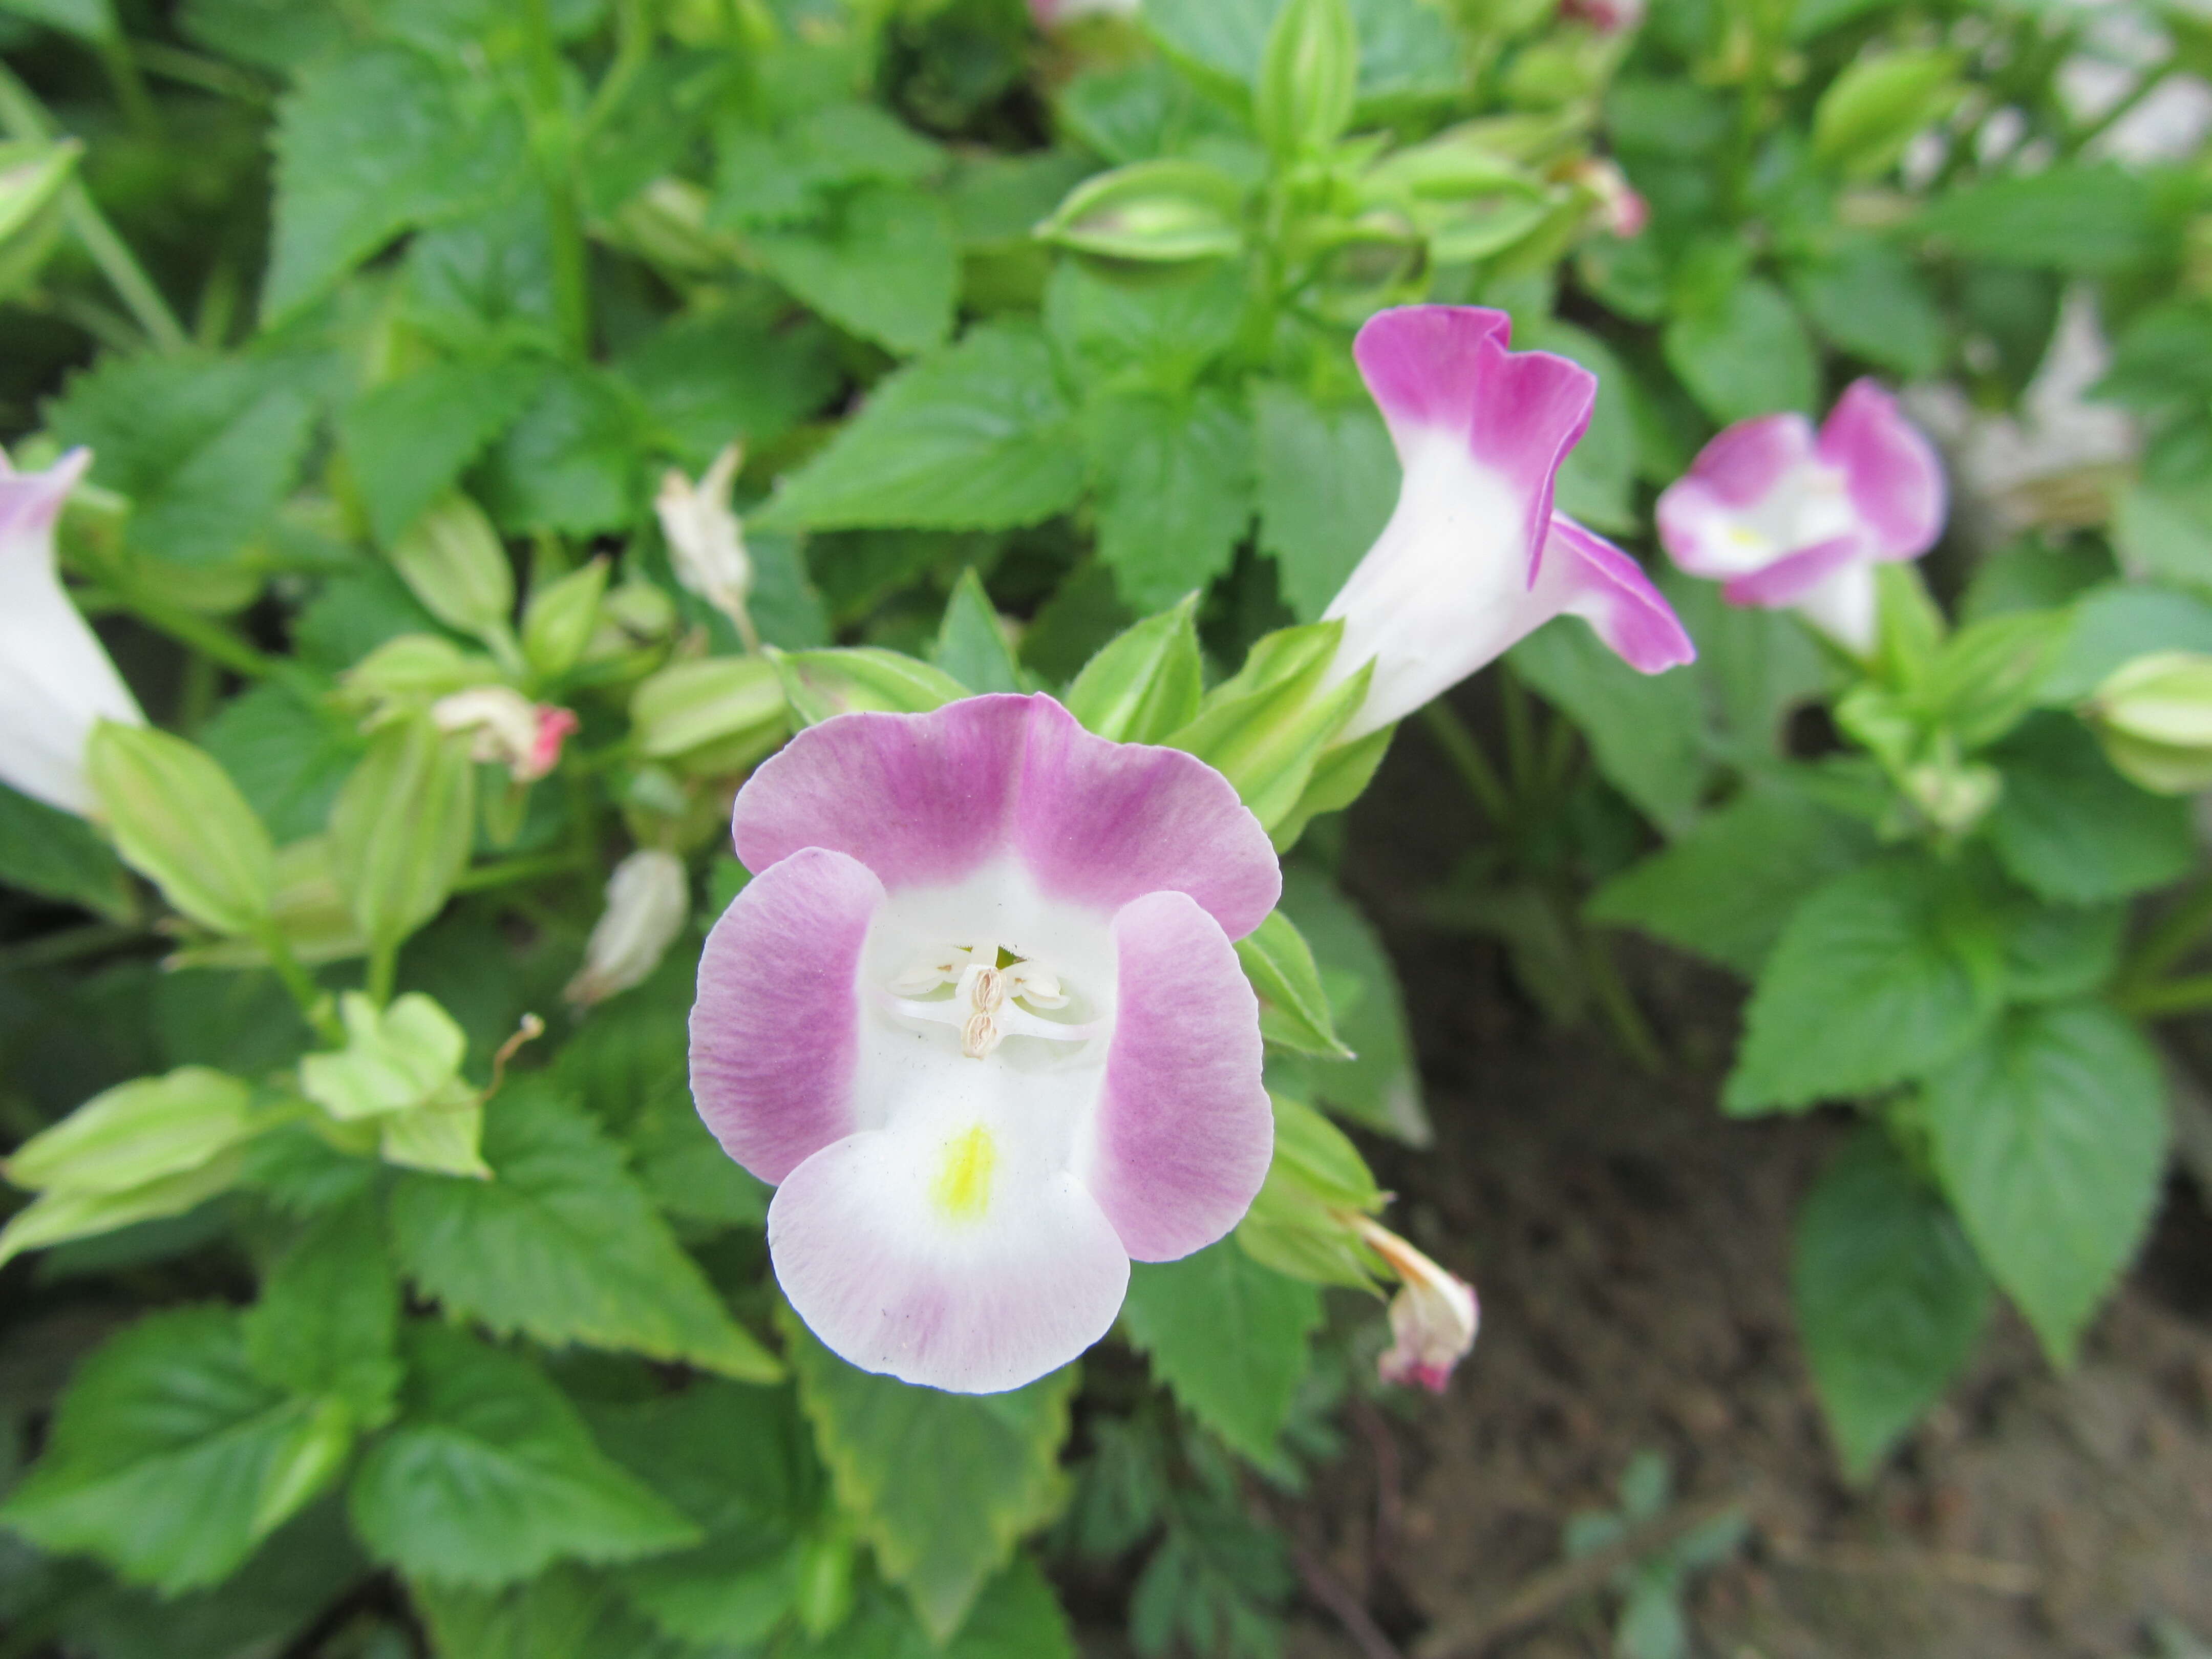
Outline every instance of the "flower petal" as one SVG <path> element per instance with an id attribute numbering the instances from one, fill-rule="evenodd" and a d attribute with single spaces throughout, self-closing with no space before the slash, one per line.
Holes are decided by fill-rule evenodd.
<path id="1" fill-rule="evenodd" d="M 1221 928 L 1184 895 L 1160 891 L 1129 903 L 1115 918 L 1118 1012 L 1088 1153 L 1077 1166 L 1132 1258 L 1152 1261 L 1178 1259 L 1221 1237 L 1242 1218 L 1265 1177 L 1273 1151 L 1273 1114 L 1263 1084 L 1256 1000 Z"/>
<path id="2" fill-rule="evenodd" d="M 1480 307 L 1437 305 L 1401 307 L 1380 313 L 1361 329 L 1354 346 L 1355 357 L 1369 390 L 1395 436 L 1403 428 L 1442 427 L 1465 431 L 1473 420 L 1472 391 L 1480 374 L 1475 354 L 1482 343 L 1493 341 L 1502 347 L 1510 337 L 1510 317 L 1503 311 Z"/>
<path id="3" fill-rule="evenodd" d="M 1941 535 L 1946 512 L 1946 480 L 1939 456 L 1929 441 L 1902 415 L 1893 398 L 1873 380 L 1863 379 L 1849 386 L 1830 412 L 1817 441 L 1821 459 L 1843 471 L 1852 504 L 1872 535 L 1870 556 L 1887 560 L 1911 559 L 1926 552 Z"/>
<path id="4" fill-rule="evenodd" d="M 1583 617 L 1611 649 L 1641 673 L 1652 674 L 1696 660 L 1695 646 L 1672 609 L 1633 556 L 1565 515 L 1553 514 L 1539 582 L 1539 595 L 1558 597 L 1558 611 Z"/>
<path id="5" fill-rule="evenodd" d="M 41 473 L 14 473 L 0 464 L 0 781 L 58 808 L 83 814 L 94 805 L 84 771 L 86 744 L 99 720 L 143 726 L 144 716 L 97 638 L 68 597 L 54 568 L 53 527 L 66 499 L 90 462 L 90 452 L 78 448 Z"/>
<path id="6" fill-rule="evenodd" d="M 1167 888 L 1188 894 L 1235 938 L 1259 925 L 1279 896 L 1279 868 L 1265 832 L 1218 773 L 1188 754 L 1150 746 L 1115 744 L 1090 733 L 1050 697 L 998 695 L 964 699 L 925 714 L 851 714 L 806 730 L 753 775 L 736 800 L 732 828 L 739 859 L 757 872 L 805 846 L 830 848 L 859 859 L 890 888 L 955 882 L 1005 852 L 1016 854 L 1046 895 L 1110 913 L 1139 895 Z"/>
<path id="7" fill-rule="evenodd" d="M 1746 567 L 1746 551 L 1729 534 L 1744 515 L 1762 501 L 1796 470 L 1814 458 L 1816 438 L 1810 422 L 1794 411 L 1759 417 L 1731 425 L 1706 444 L 1686 474 L 1661 492 L 1656 514 L 1661 541 L 1677 566 L 1689 574 L 1718 579 L 1741 574 Z"/>
<path id="8" fill-rule="evenodd" d="M 710 933 L 700 963 L 697 996 L 690 1022 L 691 1087 L 702 1118 L 730 1157 L 763 1180 L 779 1182 L 805 1158 L 858 1127 L 854 1086 L 860 1048 L 859 967 L 871 921 L 884 898 L 884 886 L 867 867 L 840 852 L 809 848 L 796 853 L 757 876 L 737 896 Z"/>
<path id="9" fill-rule="evenodd" d="M 1864 532 L 1834 537 L 1785 556 L 1764 568 L 1734 576 L 1723 586 L 1723 598 L 1731 605 L 1770 608 L 1795 605 L 1842 567 L 1870 557 Z"/>
<path id="10" fill-rule="evenodd" d="M 914 1383 L 963 1393 L 994 1393 L 1022 1386 L 1073 1359 L 1109 1330 L 1126 1294 L 1129 1262 L 1112 1228 L 1083 1184 L 1067 1171 L 997 1170 L 957 1134 L 925 1145 L 921 1135 L 896 1129 L 850 1135 L 808 1158 L 781 1185 L 769 1211 L 768 1237 L 778 1280 L 794 1310 L 822 1341 L 851 1364 Z"/>

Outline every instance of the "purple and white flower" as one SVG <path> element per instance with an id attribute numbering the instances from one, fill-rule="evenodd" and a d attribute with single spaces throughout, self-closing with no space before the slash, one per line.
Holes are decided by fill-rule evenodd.
<path id="1" fill-rule="evenodd" d="M 1656 506 L 1660 538 L 1678 566 L 1692 574 L 1723 580 L 1724 599 L 1738 605 L 1796 608 L 1815 627 L 1852 653 L 1866 654 L 1876 641 L 1876 563 L 1917 558 L 1940 537 L 1946 514 L 1946 480 L 1936 450 L 1877 383 L 1863 379 L 1846 389 L 1817 432 L 1803 416 L 1789 411 L 1732 424 L 1705 446 L 1686 474 L 1663 491 Z"/>
<path id="2" fill-rule="evenodd" d="M 53 806 L 83 816 L 95 805 L 86 774 L 86 748 L 94 726 L 102 720 L 143 726 L 145 718 L 100 643 L 70 599 L 57 574 L 53 529 L 67 497 L 91 462 L 90 452 L 77 448 L 40 473 L 16 473 L 0 454 L 0 781 Z"/>
<path id="3" fill-rule="evenodd" d="M 922 715 L 852 713 L 804 731 L 750 777 L 734 805 L 734 847 L 753 878 L 715 926 L 705 948 L 691 1023 L 691 1087 L 702 1119 L 732 1158 L 778 1188 L 767 1224 L 775 1271 L 793 1308 L 826 1345 L 857 1367 L 949 1390 L 985 1394 L 1018 1387 L 1073 1359 L 1106 1333 L 1123 1301 L 1131 1261 L 1174 1261 L 1224 1237 L 1248 1209 L 1271 1160 L 1273 1130 L 1255 1000 L 1231 944 L 1264 920 L 1279 895 L 1280 872 L 1266 833 L 1220 774 L 1186 753 L 1097 738 L 1048 697 L 970 697 Z"/>
<path id="4" fill-rule="evenodd" d="M 1487 664 L 1540 625 L 1563 613 L 1580 616 L 1632 666 L 1650 674 L 1694 659 L 1694 648 L 1674 613 L 1632 556 L 1553 508 L 1553 483 L 1560 464 L 1587 428 L 1597 384 L 1589 371 L 1551 353 L 1509 351 L 1510 319 L 1504 312 L 1476 307 L 1422 305 L 1379 313 L 1360 330 L 1354 356 L 1388 427 L 1404 471 L 1400 498 L 1390 520 L 1324 614 L 1346 626 L 1334 672 L 1340 680 L 1373 661 L 1369 697 L 1344 734 L 1353 738 L 1402 718 Z"/>

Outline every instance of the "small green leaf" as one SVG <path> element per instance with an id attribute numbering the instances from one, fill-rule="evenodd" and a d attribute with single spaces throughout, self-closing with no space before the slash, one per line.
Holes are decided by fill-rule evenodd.
<path id="1" fill-rule="evenodd" d="M 1938 49 L 1895 49 L 1869 52 L 1853 62 L 1824 89 L 1814 112 L 1813 144 L 1814 158 L 1854 179 L 1872 179 L 1894 165 L 1917 134 L 1941 121 L 1965 92 L 1958 78 L 1962 61 L 1956 52 Z"/>
<path id="2" fill-rule="evenodd" d="M 1861 1481 L 1935 1401 L 1971 1355 L 1984 1323 L 1989 1303 L 1988 1282 L 1955 1218 L 1934 1192 L 1915 1177 L 1881 1129 L 1869 1126 L 1832 1161 L 1804 1201 L 1796 1225 L 1792 1268 L 1793 1301 L 1817 1388 L 1847 1476 Z"/>
<path id="3" fill-rule="evenodd" d="M 997 612 L 973 567 L 963 571 L 947 604 L 931 654 L 932 664 L 975 694 L 1024 691 L 1021 672 Z"/>
<path id="4" fill-rule="evenodd" d="M 1236 1231 L 1237 1243 L 1252 1259 L 1281 1273 L 1311 1283 L 1371 1290 L 1382 1267 L 1345 1219 L 1345 1212 L 1377 1212 L 1386 1200 L 1350 1139 L 1318 1112 L 1280 1095 L 1273 1097 L 1275 1125 L 1274 1152 L 1263 1188 Z"/>
<path id="5" fill-rule="evenodd" d="M 1185 274 L 1148 273 L 1146 281 L 1133 281 L 1073 259 L 1057 264 L 1044 296 L 1044 323 L 1060 362 L 1072 380 L 1118 386 L 1139 383 L 1164 392 L 1182 393 L 1234 342 L 1247 298 L 1243 274 L 1232 264 L 1206 264 Z"/>
<path id="6" fill-rule="evenodd" d="M 823 1348 L 794 1316 L 782 1322 L 803 1404 L 843 1509 L 854 1517 L 887 1579 L 903 1589 L 933 1639 L 942 1643 L 961 1626 L 988 1579 L 1011 1559 L 1018 1540 L 1053 1516 L 1064 1501 L 1066 1486 L 1057 1463 L 1079 1373 L 1071 1365 L 1013 1392 L 990 1395 L 951 1395 L 855 1370 Z"/>
<path id="7" fill-rule="evenodd" d="M 59 1188 L 45 1193 L 12 1216 L 0 1233 L 0 1264 L 27 1250 L 110 1233 L 139 1223 L 185 1214 L 235 1184 L 241 1170 L 240 1152 L 228 1151 L 195 1168 L 112 1192 Z"/>
<path id="8" fill-rule="evenodd" d="M 419 1579 L 409 1584 L 409 1597 L 428 1630 L 435 1654 L 465 1659 L 682 1659 L 690 1650 L 659 1640 L 606 1577 L 572 1565 L 558 1564 L 541 1575 L 500 1590 Z"/>
<path id="9" fill-rule="evenodd" d="M 171 1595 L 227 1577 L 284 1516 L 264 1498 L 283 1492 L 295 1510 L 313 1491 L 297 1478 L 301 1426 L 315 1414 L 312 1402 L 292 1400 L 256 1376 L 248 1364 L 240 1315 L 227 1308 L 193 1308 L 156 1313 L 112 1338 L 81 1367 L 62 1401 L 43 1457 L 0 1508 L 0 1522 L 48 1551 L 94 1553 L 129 1579 Z"/>
<path id="10" fill-rule="evenodd" d="M 1983 1041 L 1927 1080 L 1923 1104 L 1939 1175 L 1985 1266 L 2025 1315 L 2054 1364 L 2069 1364 L 2084 1327 L 2136 1253 L 2156 1206 L 2169 1138 L 2165 1087 L 2155 1054 L 2130 1024 L 2100 1004 L 2082 1001 L 2015 1009 Z"/>
<path id="11" fill-rule="evenodd" d="M 2002 945 L 1992 921 L 1944 867 L 1921 857 L 1894 856 L 1849 871 L 1823 884 L 1797 908 L 1765 963 L 1747 1012 L 1745 1038 L 1723 1099 L 1727 1110 L 1738 1115 L 1803 1108 L 1817 1101 L 1863 1095 L 1919 1076 L 1958 1054 L 1985 1031 L 2002 994 Z"/>
<path id="12" fill-rule="evenodd" d="M 1039 226 L 1037 235 L 1060 246 L 1105 258 L 1146 264 L 1171 264 L 1227 258 L 1241 250 L 1245 191 L 1235 179 L 1207 161 L 1181 158 L 1140 161 L 1092 177 L 1076 186 Z"/>
<path id="13" fill-rule="evenodd" d="M 1364 701 L 1372 665 L 1364 665 L 1350 678 L 1331 684 L 1328 676 L 1342 632 L 1341 623 L 1333 622 L 1278 630 L 1255 643 L 1239 672 L 1206 694 L 1194 720 L 1169 737 L 1166 744 L 1196 755 L 1226 776 L 1263 826 L 1273 827 L 1290 815 L 1313 778 L 1316 763 Z"/>
<path id="14" fill-rule="evenodd" d="M 198 1169 L 258 1130 L 249 1087 L 238 1079 L 204 1066 L 187 1066 L 160 1077 L 139 1079 L 106 1090 L 21 1145 L 1 1166 L 9 1182 L 25 1188 L 118 1194 L 155 1179 Z"/>
<path id="15" fill-rule="evenodd" d="M 1054 378 L 1049 349 L 1039 335 L 1009 325 L 974 328 L 958 344 L 919 361 L 877 386 L 860 413 L 780 492 L 758 518 L 769 528 L 906 527 L 951 529 L 1014 527 L 1038 522 L 1073 506 L 1082 490 L 1082 462 L 1070 405 Z"/>
<path id="16" fill-rule="evenodd" d="M 1170 609 L 1140 621 L 1112 639 L 1087 662 L 1066 691 L 1065 706 L 1089 731 L 1118 742 L 1157 743 L 1189 722 L 1198 712 L 1202 686 L 1201 655 L 1194 624 L 1197 595 L 1194 592 Z"/>
<path id="17" fill-rule="evenodd" d="M 1711 775 L 1704 699 L 1697 678 L 1683 672 L 1651 677 L 1638 673 L 1607 647 L 1578 617 L 1561 617 L 1514 646 L 1506 660 L 1548 702 L 1571 716 L 1588 740 L 1599 769 L 1608 781 L 1667 833 L 1679 834 L 1692 822 Z"/>
<path id="18" fill-rule="evenodd" d="M 1293 921 L 1312 951 L 1329 998 L 1335 1031 L 1358 1057 L 1351 1061 L 1304 1061 L 1310 1088 L 1304 1095 L 1356 1124 L 1419 1146 L 1428 1145 L 1433 1135 L 1425 1110 L 1408 1024 L 1395 969 L 1374 927 L 1334 883 L 1309 867 L 1294 863 L 1285 868 L 1282 908 Z"/>
<path id="19" fill-rule="evenodd" d="M 1133 1341 L 1149 1355 L 1156 1374 L 1194 1415 L 1249 1461 L 1266 1468 L 1281 1459 L 1277 1438 L 1287 1420 L 1295 1393 L 1309 1366 L 1309 1339 L 1322 1321 L 1321 1297 L 1316 1288 L 1261 1265 L 1231 1240 L 1223 1240 L 1176 1262 L 1133 1265 L 1122 1318 Z"/>
<path id="20" fill-rule="evenodd" d="M 2150 179 L 2113 164 L 2062 164 L 2030 174 L 1999 174 L 1941 196 L 1923 213 L 1918 226 L 1961 255 L 1999 264 L 2093 274 L 2116 272 L 2154 256 L 2158 248 L 2162 210 Z"/>
<path id="21" fill-rule="evenodd" d="M 1261 1003 L 1261 1028 L 1265 1040 L 1297 1052 L 1346 1060 L 1357 1058 L 1335 1034 L 1327 999 L 1311 951 L 1287 915 L 1279 910 L 1271 913 L 1253 933 L 1236 943 L 1237 956 Z"/>
<path id="22" fill-rule="evenodd" d="M 480 1182 L 422 1174 L 404 1176 L 392 1194 L 392 1241 L 403 1268 L 421 1291 L 500 1334 L 519 1331 L 550 1346 L 574 1342 L 690 1363 L 745 1381 L 766 1383 L 781 1374 L 776 1362 L 729 1314 L 696 1263 L 682 1250 L 612 1145 L 569 1100 L 538 1079 L 512 1080 L 485 1111 L 483 1150 L 495 1178 Z"/>
<path id="23" fill-rule="evenodd" d="M 125 861 L 155 883 L 175 908 L 193 921 L 226 935 L 252 933 L 268 923 L 276 885 L 275 850 L 268 833 L 221 767 L 202 750 L 179 738 L 151 729 L 102 722 L 94 731 L 88 751 L 88 778 Z"/>
<path id="24" fill-rule="evenodd" d="M 427 1322 L 410 1328 L 404 1345 L 409 1376 L 400 1422 L 366 1455 L 350 1487 L 349 1507 L 356 1530 L 374 1555 L 416 1579 L 443 1584 L 494 1586 L 527 1578 L 562 1558 L 612 1563 L 690 1547 L 700 1540 L 700 1529 L 599 1450 L 574 1407 L 545 1376 L 522 1356 L 489 1348 L 459 1330 Z"/>

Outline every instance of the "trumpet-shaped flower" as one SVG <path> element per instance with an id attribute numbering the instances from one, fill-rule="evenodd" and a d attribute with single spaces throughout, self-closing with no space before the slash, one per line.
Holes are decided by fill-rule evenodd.
<path id="1" fill-rule="evenodd" d="M 1473 1286 L 1443 1267 L 1404 1239 L 1364 1216 L 1354 1218 L 1355 1230 L 1401 1279 L 1401 1287 L 1393 1297 L 1388 1311 L 1395 1345 L 1378 1358 L 1378 1375 L 1384 1382 L 1421 1387 L 1442 1394 L 1456 1364 L 1470 1352 L 1479 1330 L 1479 1306 Z"/>
<path id="2" fill-rule="evenodd" d="M 515 784 L 529 785 L 548 775 L 557 764 L 566 738 L 578 728 L 578 718 L 568 708 L 533 702 L 509 687 L 484 684 L 443 696 L 432 706 L 431 717 L 441 731 L 471 735 L 472 757 L 481 763 L 506 765 Z"/>
<path id="3" fill-rule="evenodd" d="M 641 848 L 619 862 L 605 886 L 605 907 L 587 939 L 584 966 L 564 990 L 568 1001 L 587 1007 L 644 981 L 659 964 L 690 913 L 689 880 L 683 860 L 663 848 Z"/>
<path id="4" fill-rule="evenodd" d="M 1352 738 L 1399 720 L 1493 659 L 1540 624 L 1564 612 L 1579 616 L 1633 667 L 1650 674 L 1692 659 L 1695 651 L 1674 615 L 1631 556 L 1553 509 L 1553 482 L 1559 465 L 1588 425 L 1596 379 L 1577 365 L 1549 353 L 1508 351 L 1510 320 L 1502 311 L 1425 305 L 1378 313 L 1359 332 L 1354 356 L 1387 423 L 1404 473 L 1394 515 L 1325 613 L 1346 625 L 1334 672 L 1342 679 L 1371 659 L 1375 665 L 1368 700 L 1344 733 Z"/>
<path id="5" fill-rule="evenodd" d="M 0 455 L 0 781 L 50 805 L 82 816 L 94 805 L 86 774 L 86 748 L 94 726 L 102 720 L 143 726 L 145 719 L 101 645 L 69 599 L 57 572 L 52 532 L 63 504 L 90 463 L 90 452 L 78 448 L 41 473 L 15 473 Z"/>
<path id="6" fill-rule="evenodd" d="M 953 1391 L 989 1393 L 1021 1386 L 1072 1359 L 1107 1332 L 1124 1297 L 1130 1261 L 1178 1259 L 1224 1236 L 1258 1192 L 1273 1151 L 1255 1000 L 1231 943 L 1261 922 L 1279 895 L 1279 871 L 1265 831 L 1221 775 L 1188 754 L 1097 738 L 1049 698 L 999 695 L 964 699 L 924 715 L 852 713 L 806 730 L 752 775 L 734 805 L 735 850 L 753 874 L 708 939 L 690 1027 L 692 1091 L 703 1120 L 733 1159 L 777 1188 L 767 1224 L 775 1271 L 793 1309 L 829 1347 L 858 1367 Z"/>
<path id="7" fill-rule="evenodd" d="M 1662 492 L 1656 508 L 1660 537 L 1676 565 L 1693 574 L 1724 581 L 1723 596 L 1735 605 L 1796 608 L 1817 628 L 1853 653 L 1871 651 L 1876 635 L 1875 563 L 1917 558 L 1935 544 L 1947 511 L 1944 473 L 1935 447 L 1899 411 L 1893 398 L 1872 380 L 1861 380 L 1845 390 L 1817 433 L 1802 415 L 1786 412 L 1737 422 L 1708 442 L 1686 474 Z"/>

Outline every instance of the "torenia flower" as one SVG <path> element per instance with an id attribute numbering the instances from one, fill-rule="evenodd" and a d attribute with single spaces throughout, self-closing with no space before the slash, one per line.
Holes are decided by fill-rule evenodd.
<path id="1" fill-rule="evenodd" d="M 1793 412 L 1757 417 L 1729 427 L 1704 447 L 1687 474 L 1668 487 L 1656 504 L 1660 538 L 1678 566 L 1691 574 L 1725 581 L 1724 598 L 1738 605 L 1796 608 L 1816 628 L 1856 654 L 1871 651 L 1876 635 L 1875 562 L 1915 559 L 1934 544 L 1944 523 L 1947 489 L 1940 459 L 1928 439 L 1904 417 L 1887 392 L 1863 379 L 1845 390 L 1817 433 L 1805 417 Z"/>
<path id="2" fill-rule="evenodd" d="M 1474 1289 L 1397 1235 L 1365 1217 L 1355 1217 L 1352 1223 L 1364 1241 L 1380 1255 L 1402 1281 L 1388 1310 L 1395 1345 L 1378 1358 L 1378 1375 L 1385 1382 L 1422 1387 L 1442 1394 L 1456 1364 L 1470 1352 L 1480 1328 L 1479 1307 Z"/>
<path id="3" fill-rule="evenodd" d="M 143 726 L 145 719 L 101 645 L 69 599 L 57 572 L 52 530 L 65 500 L 90 463 L 90 452 L 78 448 L 41 473 L 16 474 L 0 454 L 0 781 L 52 805 L 82 816 L 94 805 L 84 769 L 91 730 L 101 720 Z"/>
<path id="4" fill-rule="evenodd" d="M 472 734 L 471 755 L 478 763 L 506 765 L 515 784 L 527 786 L 548 775 L 557 764 L 565 739 L 579 726 L 576 715 L 565 708 L 535 703 L 507 686 L 485 684 L 443 696 L 431 707 L 432 719 L 442 731 Z"/>
<path id="5" fill-rule="evenodd" d="M 605 907 L 587 940 L 584 966 L 564 990 L 568 1001 L 587 1007 L 641 982 L 653 972 L 683 927 L 690 906 L 689 879 L 682 860 L 659 848 L 641 848 L 619 862 L 605 886 Z"/>
<path id="6" fill-rule="evenodd" d="M 924 715 L 850 713 L 803 732 L 752 775 L 734 805 L 737 855 L 755 873 L 708 939 L 691 1024 L 691 1086 L 702 1118 L 732 1158 L 778 1188 L 768 1216 L 769 1248 L 785 1296 L 820 1340 L 854 1366 L 957 1392 L 1016 1389 L 1071 1360 L 1107 1332 L 1125 1296 L 1130 1261 L 1174 1261 L 1221 1237 L 1242 1218 L 1267 1173 L 1273 1133 L 1255 1000 L 1231 944 L 1261 923 L 1279 895 L 1280 874 L 1266 833 L 1222 776 L 1191 755 L 1097 738 L 1050 698 L 998 695 L 964 699 Z"/>
<path id="7" fill-rule="evenodd" d="M 1506 313 L 1479 307 L 1421 306 L 1381 312 L 1363 327 L 1354 356 L 1387 423 L 1404 473 L 1394 516 L 1324 614 L 1346 624 L 1334 671 L 1339 679 L 1374 661 L 1369 699 L 1344 733 L 1352 738 L 1397 720 L 1485 665 L 1540 624 L 1564 612 L 1580 616 L 1630 665 L 1649 674 L 1693 659 L 1694 650 L 1677 618 L 1631 556 L 1553 509 L 1553 477 L 1589 420 L 1596 379 L 1568 360 L 1543 352 L 1510 353 Z"/>
<path id="8" fill-rule="evenodd" d="M 751 563 L 744 545 L 741 521 L 731 507 L 732 489 L 742 461 L 742 446 L 734 442 L 723 449 L 695 485 L 679 469 L 667 471 L 654 502 L 678 582 L 730 618 L 748 651 L 757 651 L 760 643 L 746 605 L 754 579 Z"/>

